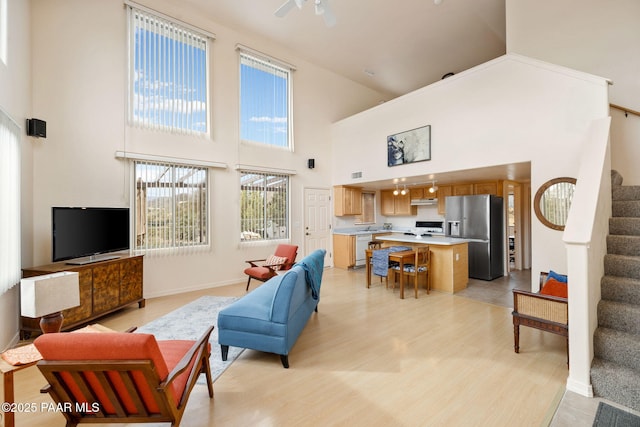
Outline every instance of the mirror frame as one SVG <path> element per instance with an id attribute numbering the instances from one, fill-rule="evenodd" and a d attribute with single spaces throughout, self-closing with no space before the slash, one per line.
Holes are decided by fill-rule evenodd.
<path id="1" fill-rule="evenodd" d="M 540 186 L 535 195 L 534 200 L 534 209 L 536 216 L 541 223 L 548 227 L 552 229 L 563 231 L 565 229 L 565 225 L 558 225 L 551 222 L 544 216 L 542 210 L 541 212 L 540 203 L 543 195 L 547 189 L 556 184 L 561 183 L 568 183 L 576 185 L 577 180 L 574 178 L 566 177 L 562 177 L 549 180 Z"/>

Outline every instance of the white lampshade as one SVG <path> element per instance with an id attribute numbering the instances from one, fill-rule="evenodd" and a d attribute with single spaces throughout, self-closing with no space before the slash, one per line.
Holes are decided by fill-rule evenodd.
<path id="1" fill-rule="evenodd" d="M 44 316 L 80 305 L 79 290 L 79 274 L 76 272 L 66 272 L 61 272 L 21 279 L 21 315 L 25 317 L 36 318 Z"/>

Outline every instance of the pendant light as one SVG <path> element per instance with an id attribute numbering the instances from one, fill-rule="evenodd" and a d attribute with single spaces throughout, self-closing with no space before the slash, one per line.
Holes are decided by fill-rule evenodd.
<path id="1" fill-rule="evenodd" d="M 436 192 L 438 189 L 438 188 L 435 184 L 436 180 L 432 181 L 432 185 L 428 190 L 428 192 L 432 194 Z"/>

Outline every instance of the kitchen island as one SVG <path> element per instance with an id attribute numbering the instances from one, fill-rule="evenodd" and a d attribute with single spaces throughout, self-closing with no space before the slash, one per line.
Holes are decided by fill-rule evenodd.
<path id="1" fill-rule="evenodd" d="M 393 234 L 393 235 L 378 236 L 374 239 L 381 241 L 384 247 L 400 244 L 412 247 L 426 245 L 430 246 L 431 258 L 431 288 L 438 291 L 450 293 L 454 293 L 466 288 L 468 283 L 468 244 L 469 240 L 465 239 L 440 236 L 422 237 L 424 236 L 413 236 Z"/>

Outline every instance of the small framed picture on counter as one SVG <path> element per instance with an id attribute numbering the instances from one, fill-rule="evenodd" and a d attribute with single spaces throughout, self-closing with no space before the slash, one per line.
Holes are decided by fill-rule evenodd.
<path id="1" fill-rule="evenodd" d="M 388 162 L 388 167 L 429 160 L 431 159 L 431 148 L 430 125 L 387 136 Z"/>

